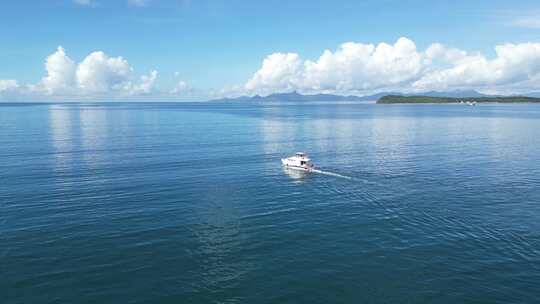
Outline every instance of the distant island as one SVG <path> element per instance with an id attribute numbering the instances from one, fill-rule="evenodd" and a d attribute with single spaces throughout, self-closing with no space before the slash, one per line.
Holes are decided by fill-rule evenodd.
<path id="1" fill-rule="evenodd" d="M 512 96 L 504 97 L 498 96 L 468 97 L 447 97 L 421 96 L 386 95 L 377 100 L 377 104 L 421 104 L 425 103 L 436 104 L 461 103 L 469 102 L 480 103 L 540 103 L 540 98 L 535 97 L 517 96 Z"/>
<path id="2" fill-rule="evenodd" d="M 540 93 L 530 93 L 525 96 L 508 96 L 486 95 L 473 90 L 456 90 L 443 92 L 434 91 L 424 92 L 420 95 L 408 94 L 404 94 L 396 92 L 383 92 L 371 95 L 364 96 L 327 94 L 302 94 L 297 92 L 285 93 L 276 93 L 265 96 L 258 95 L 252 96 L 243 96 L 235 98 L 227 98 L 211 100 L 213 102 L 251 102 L 255 103 L 274 102 L 346 102 L 375 102 L 378 104 L 394 104 L 433 103 L 438 104 L 467 102 L 486 103 L 540 103 Z"/>
<path id="3" fill-rule="evenodd" d="M 215 102 L 308 102 L 319 101 L 317 102 L 326 101 L 374 101 L 378 99 L 384 95 L 368 96 L 346 96 L 330 94 L 301 94 L 297 92 L 290 93 L 277 93 L 266 96 L 254 95 L 256 96 L 243 96 L 235 98 L 228 98 L 213 100 Z"/>
<path id="4" fill-rule="evenodd" d="M 295 91 L 288 93 L 276 93 L 265 96 L 258 95 L 252 96 L 242 96 L 234 98 L 227 98 L 211 100 L 213 102 L 311 102 L 315 101 L 319 102 L 344 101 L 370 101 L 374 102 L 385 96 L 390 95 L 411 96 L 406 94 L 401 94 L 397 92 L 382 92 L 371 95 L 360 96 L 350 95 L 347 96 L 334 94 L 302 94 Z M 473 90 L 454 90 L 456 91 L 441 92 L 433 91 L 422 93 L 423 96 L 444 97 L 485 97 L 490 95 L 485 95 Z"/>

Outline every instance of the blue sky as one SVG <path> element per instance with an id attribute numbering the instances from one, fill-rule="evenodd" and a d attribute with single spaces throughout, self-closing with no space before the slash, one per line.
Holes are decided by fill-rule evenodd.
<path id="1" fill-rule="evenodd" d="M 286 1 L 134 0 L 64 0 L 36 1 L 6 1 L 0 13 L 2 45 L 0 49 L 0 80 L 16 80 L 18 87 L 37 84 L 48 74 L 44 66 L 46 58 L 62 46 L 66 55 L 77 65 L 93 52 L 101 51 L 109 58 L 122 57 L 132 70 L 133 86 L 140 76 L 158 71 L 153 87 L 169 92 L 181 81 L 200 92 L 234 87 L 234 93 L 243 93 L 243 87 L 262 68 L 263 60 L 273 53 L 293 53 L 299 55 L 299 64 L 304 66 L 306 60 L 316 62 L 325 50 L 336 51 L 343 42 L 377 45 L 382 42 L 392 45 L 402 36 L 412 41 L 419 52 L 423 52 L 434 43 L 440 43 L 447 47 L 465 51 L 469 54 L 481 53 L 488 61 L 496 57 L 495 46 L 506 44 L 540 43 L 540 13 L 540 3 L 536 1 L 503 1 L 499 0 L 451 1 Z M 407 89 L 413 80 L 401 80 L 387 84 L 366 85 L 356 71 L 349 71 L 346 77 L 360 77 L 352 85 L 336 80 L 301 82 L 289 74 L 285 84 L 270 84 L 263 74 L 249 93 L 267 93 L 297 89 L 306 92 L 327 91 L 360 93 L 393 88 Z M 473 87 L 486 90 L 509 89 L 499 79 Z M 420 73 L 416 68 L 412 73 L 416 81 L 426 69 L 423 65 Z M 457 66 L 456 62 L 446 62 L 429 66 Z M 317 74 L 325 79 L 339 76 Z M 294 75 L 307 72 L 294 70 Z M 509 78 L 523 79 L 513 74 Z M 527 89 L 534 89 L 529 82 Z M 356 65 L 350 69 L 362 69 Z M 455 88 L 466 88 L 460 84 Z"/>

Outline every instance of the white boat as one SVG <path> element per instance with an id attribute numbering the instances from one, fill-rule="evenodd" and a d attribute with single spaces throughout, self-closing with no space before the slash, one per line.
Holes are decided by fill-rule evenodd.
<path id="1" fill-rule="evenodd" d="M 307 171 L 311 171 L 315 168 L 309 157 L 308 157 L 306 153 L 302 152 L 297 152 L 295 155 L 287 158 L 282 158 L 281 161 L 283 166 L 287 168 L 300 170 Z"/>
<path id="2" fill-rule="evenodd" d="M 311 171 L 305 170 L 292 169 L 288 167 L 284 166 L 282 166 L 282 168 L 285 174 L 287 175 L 293 180 L 297 182 L 301 182 L 305 179 L 310 175 Z"/>

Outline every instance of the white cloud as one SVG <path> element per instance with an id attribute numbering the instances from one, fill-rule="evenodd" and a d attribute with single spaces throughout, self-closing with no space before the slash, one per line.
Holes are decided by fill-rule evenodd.
<path id="1" fill-rule="evenodd" d="M 398 85 L 416 78 L 423 68 L 422 55 L 417 51 L 415 43 L 406 38 L 401 38 L 393 45 L 381 43 L 375 47 L 375 45 L 350 42 L 342 44 L 334 53 L 326 50 L 316 62 L 306 61 L 303 87 L 312 90 L 323 90 L 327 89 L 340 91 L 369 90 Z"/>
<path id="2" fill-rule="evenodd" d="M 296 88 L 300 80 L 302 69 L 302 62 L 298 55 L 293 53 L 275 53 L 268 56 L 263 62 L 262 66 L 245 85 L 247 90 L 260 93 L 273 92 L 289 91 Z"/>
<path id="3" fill-rule="evenodd" d="M 501 44 L 495 47 L 495 55 L 489 57 L 478 52 L 470 52 L 436 43 L 430 45 L 423 50 L 419 50 L 411 39 L 401 38 L 392 44 L 385 43 L 369 44 L 350 42 L 339 45 L 334 51 L 326 50 L 316 59 L 302 59 L 298 53 L 274 53 L 266 57 L 257 71 L 243 84 L 229 86 L 220 90 L 200 90 L 190 87 L 185 80 L 180 81 L 179 72 L 174 73 L 175 86 L 162 89 L 157 86 L 158 72 L 154 70 L 144 75 L 137 74 L 127 60 L 120 56 L 110 56 L 101 51 L 92 52 L 78 63 L 72 60 L 61 46 L 45 59 L 46 74 L 37 84 L 20 84 L 14 79 L 0 81 L 0 98 L 8 100 L 21 95 L 25 100 L 35 96 L 43 98 L 90 98 L 200 99 L 213 97 L 226 97 L 296 91 L 307 93 L 368 94 L 386 91 L 418 92 L 434 90 L 475 89 L 482 92 L 525 93 L 540 90 L 540 43 Z"/>
<path id="4" fill-rule="evenodd" d="M 15 91 L 16 90 L 19 88 L 18 82 L 15 80 L 10 79 L 8 80 L 1 80 L 0 78 L 0 93 L 3 92 Z"/>
<path id="5" fill-rule="evenodd" d="M 438 89 L 459 88 L 463 87 L 472 88 L 488 88 L 492 89 L 496 87 L 511 86 L 515 86 L 521 84 L 529 84 L 533 90 L 534 83 L 539 84 L 537 81 L 540 77 L 540 43 L 524 43 L 522 44 L 508 44 L 500 45 L 495 48 L 496 52 L 496 57 L 491 60 L 480 54 L 467 55 L 464 51 L 458 57 L 448 54 L 456 52 L 453 50 L 448 50 L 443 47 L 437 57 L 441 57 L 446 58 L 451 57 L 452 66 L 448 68 L 439 69 L 428 72 L 420 79 L 412 84 L 414 87 L 421 88 Z"/>
<path id="6" fill-rule="evenodd" d="M 425 52 L 425 56 L 428 61 L 425 63 L 431 64 L 433 60 L 437 60 L 439 59 L 445 62 L 450 63 L 455 63 L 461 60 L 466 58 L 467 54 L 466 52 L 458 49 L 452 48 L 448 48 L 443 45 L 439 43 L 435 43 L 430 45 Z"/>
<path id="7" fill-rule="evenodd" d="M 155 82 L 158 76 L 158 72 L 156 70 L 152 70 L 149 75 L 142 75 L 140 78 L 140 83 L 135 85 L 131 88 L 128 89 L 129 93 L 133 95 L 147 95 L 152 93 L 154 89 Z"/>
<path id="8" fill-rule="evenodd" d="M 68 55 L 60 45 L 55 52 L 46 57 L 45 64 L 46 75 L 39 83 L 20 86 L 16 80 L 0 80 L 0 97 L 8 97 L 12 98 L 16 95 L 38 98 L 51 97 L 66 98 L 75 97 L 80 98 L 113 97 L 127 98 L 134 96 L 150 95 L 157 92 L 155 85 L 158 75 L 156 70 L 151 71 L 148 75 L 134 76 L 133 69 L 129 63 L 122 57 L 110 57 L 102 51 L 92 52 L 77 65 Z"/>
<path id="9" fill-rule="evenodd" d="M 315 61 L 308 60 L 302 61 L 298 54 L 291 53 L 287 54 L 275 53 L 267 57 L 263 62 L 262 66 L 244 86 L 248 92 L 265 94 L 269 92 L 298 90 L 303 91 L 358 91 L 373 90 L 386 87 L 400 85 L 418 78 L 424 67 L 423 55 L 417 51 L 415 43 L 406 38 L 399 38 L 394 45 L 383 43 L 376 45 L 350 42 L 342 44 L 335 52 L 327 50 Z"/>
<path id="10" fill-rule="evenodd" d="M 4 80 L 0 79 L 0 101 L 5 100 L 9 101 L 13 101 L 20 100 L 20 97 L 24 94 L 25 88 L 19 84 L 16 80 L 12 79 L 8 79 Z"/>
<path id="11" fill-rule="evenodd" d="M 105 53 L 98 51 L 90 54 L 77 66 L 76 77 L 78 87 L 82 90 L 89 93 L 105 93 L 112 90 L 120 90 L 129 81 L 133 70 L 126 60 L 121 57 L 108 57 Z"/>
<path id="12" fill-rule="evenodd" d="M 496 58 L 490 59 L 479 53 L 469 53 L 463 50 L 447 47 L 438 43 L 431 44 L 425 51 L 418 51 L 414 42 L 406 38 L 400 38 L 393 45 L 382 43 L 376 45 L 351 42 L 342 44 L 334 52 L 327 50 L 316 60 L 302 60 L 297 53 L 275 53 L 268 56 L 263 62 L 261 67 L 244 85 L 245 92 L 250 95 L 257 94 L 267 95 L 271 93 L 297 91 L 308 93 L 324 92 L 348 94 L 366 94 L 384 90 L 415 91 L 458 89 L 474 89 L 486 91 L 500 91 L 520 93 L 537 90 L 540 85 L 540 43 L 504 44 L 495 47 Z"/>
<path id="13" fill-rule="evenodd" d="M 45 66 L 48 75 L 42 79 L 43 88 L 47 94 L 65 93 L 72 89 L 75 82 L 75 64 L 66 54 L 64 49 L 60 46 L 59 46 L 56 52 L 46 57 Z"/>

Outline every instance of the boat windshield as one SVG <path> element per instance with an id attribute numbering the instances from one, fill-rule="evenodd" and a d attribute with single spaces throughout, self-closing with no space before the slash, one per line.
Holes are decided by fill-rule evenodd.
<path id="1" fill-rule="evenodd" d="M 305 157 L 306 155 L 306 154 L 302 152 L 298 152 L 297 151 L 296 156 L 301 157 Z"/>

